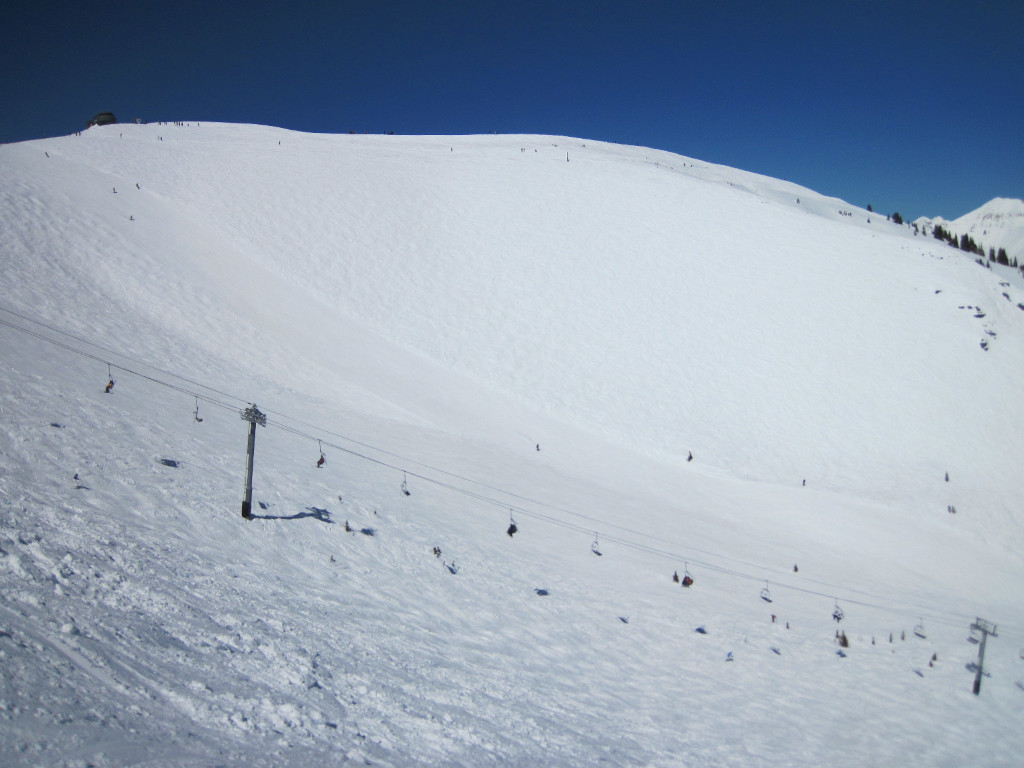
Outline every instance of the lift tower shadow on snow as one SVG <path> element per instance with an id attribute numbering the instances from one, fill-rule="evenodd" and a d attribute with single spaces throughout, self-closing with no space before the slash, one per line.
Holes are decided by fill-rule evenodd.
<path id="1" fill-rule="evenodd" d="M 258 410 L 257 405 L 253 404 L 250 407 L 240 412 L 241 418 L 249 422 L 250 427 L 248 436 L 246 478 L 244 496 L 241 515 L 246 519 L 251 519 L 252 480 L 254 460 L 254 452 L 256 428 L 257 424 L 266 427 L 267 416 Z"/>

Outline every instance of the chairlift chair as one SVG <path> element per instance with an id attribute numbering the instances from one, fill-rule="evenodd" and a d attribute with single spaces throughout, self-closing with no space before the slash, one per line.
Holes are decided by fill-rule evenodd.
<path id="1" fill-rule="evenodd" d="M 322 442 L 318 439 L 318 444 L 320 452 L 320 456 L 316 463 L 317 469 L 322 468 L 326 461 L 325 456 L 322 449 Z"/>
<path id="2" fill-rule="evenodd" d="M 923 620 L 919 620 L 919 623 L 915 626 L 913 630 L 913 634 L 919 638 L 926 639 L 926 635 L 925 630 L 923 624 Z"/>
<path id="3" fill-rule="evenodd" d="M 199 414 L 199 408 L 198 397 L 195 398 L 196 406 L 194 412 L 194 422 L 199 423 L 203 422 L 203 418 Z"/>
<path id="4" fill-rule="evenodd" d="M 977 629 L 972 627 L 969 635 L 967 639 L 969 643 L 976 644 L 980 644 L 980 633 Z"/>
<path id="5" fill-rule="evenodd" d="M 595 538 L 591 546 L 591 550 L 595 555 L 600 556 L 603 554 L 600 550 L 598 535 L 595 531 Z"/>
<path id="6" fill-rule="evenodd" d="M 770 591 L 768 587 L 768 583 L 766 581 L 766 586 L 761 590 L 760 595 L 761 599 L 768 603 L 772 603 L 773 601 Z"/>
<path id="7" fill-rule="evenodd" d="M 684 564 L 684 574 L 681 581 L 681 586 L 687 588 L 693 584 L 693 580 L 692 576 L 688 570 L 688 564 Z"/>
<path id="8" fill-rule="evenodd" d="M 844 613 L 842 609 L 838 606 L 838 602 L 836 600 L 832 617 L 837 623 L 842 621 L 844 617 Z"/>
<path id="9" fill-rule="evenodd" d="M 506 532 L 511 539 L 518 530 L 518 528 L 510 509 L 510 523 L 508 528 Z"/>
<path id="10" fill-rule="evenodd" d="M 402 493 L 406 496 L 410 496 L 411 494 L 408 488 L 407 482 L 407 478 L 406 473 L 403 473 L 403 480 L 401 485 L 401 489 Z"/>

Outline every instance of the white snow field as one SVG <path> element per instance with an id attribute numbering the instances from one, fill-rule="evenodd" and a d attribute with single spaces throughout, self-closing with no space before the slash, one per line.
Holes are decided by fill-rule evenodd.
<path id="1" fill-rule="evenodd" d="M 1012 766 L 1024 750 L 1024 423 L 1024 290 L 956 250 L 846 203 L 788 183 L 649 149 L 550 136 L 317 136 L 258 126 L 187 123 L 103 126 L 73 136 L 0 146 L 0 763 L 4 766 Z M 241 517 L 248 427 L 239 412 L 254 402 L 269 418 L 256 432 L 252 520 Z M 973 695 L 971 623 L 991 621 L 980 695 Z"/>

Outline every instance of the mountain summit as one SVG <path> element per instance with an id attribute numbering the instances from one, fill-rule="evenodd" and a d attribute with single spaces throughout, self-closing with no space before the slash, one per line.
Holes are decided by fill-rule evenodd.
<path id="1" fill-rule="evenodd" d="M 975 210 L 951 221 L 947 221 L 941 217 L 933 218 L 922 217 L 915 221 L 926 233 L 930 233 L 934 226 L 941 224 L 947 231 L 958 236 L 967 234 L 988 253 L 989 249 L 997 251 L 1001 248 L 1005 249 L 1009 257 L 1020 263 L 1024 260 L 1024 201 L 1018 199 L 997 197 Z"/>

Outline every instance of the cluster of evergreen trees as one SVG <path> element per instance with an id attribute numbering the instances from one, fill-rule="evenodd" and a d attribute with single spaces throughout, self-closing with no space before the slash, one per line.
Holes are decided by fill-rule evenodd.
<path id="1" fill-rule="evenodd" d="M 996 253 L 993 248 L 989 249 L 989 261 L 995 261 L 1000 264 L 1017 268 L 1019 264 L 1015 256 L 1012 260 L 1010 260 L 1004 248 L 1001 247 Z"/>
<path id="2" fill-rule="evenodd" d="M 957 247 L 967 252 L 976 254 L 981 256 L 985 255 L 984 249 L 974 241 L 972 237 L 965 233 L 958 240 L 956 235 L 951 233 L 940 224 L 936 224 L 933 230 L 932 234 L 935 239 L 943 240 L 953 247 Z"/>
<path id="3" fill-rule="evenodd" d="M 974 241 L 970 235 L 965 233 L 958 238 L 947 230 L 940 223 L 933 228 L 932 234 L 936 239 L 945 241 L 951 246 L 985 258 L 985 250 L 981 245 Z M 1016 258 L 1010 260 L 1005 248 L 1000 247 L 997 253 L 994 248 L 989 248 L 988 259 L 1000 264 L 1016 268 L 1018 264 Z"/>
<path id="4" fill-rule="evenodd" d="M 986 255 L 983 246 L 966 233 L 958 237 L 949 231 L 941 224 L 935 224 L 932 230 L 933 237 L 966 252 L 975 254 L 984 259 Z M 987 256 L 989 261 L 1015 268 L 1020 268 L 1024 273 L 1024 264 L 1018 264 L 1017 258 L 1010 259 L 1005 249 L 1001 246 L 997 251 L 993 248 L 989 248 Z M 902 225 L 906 222 L 898 211 L 886 217 L 887 219 L 898 225 Z M 915 235 L 919 233 L 918 223 L 912 223 Z M 867 205 L 867 211 L 873 212 L 872 205 Z"/>

